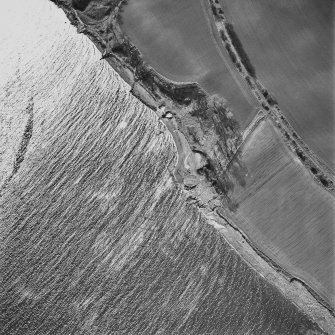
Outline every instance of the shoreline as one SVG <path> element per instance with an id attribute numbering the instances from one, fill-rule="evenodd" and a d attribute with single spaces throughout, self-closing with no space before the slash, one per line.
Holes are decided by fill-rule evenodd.
<path id="1" fill-rule="evenodd" d="M 223 108 L 218 101 L 212 102 L 207 93 L 196 83 L 179 83 L 173 82 L 162 76 L 156 71 L 136 58 L 140 53 L 126 38 L 122 32 L 118 23 L 118 17 L 120 9 L 124 2 L 123 0 L 115 7 L 110 17 L 104 21 L 112 26 L 113 44 L 112 46 L 94 31 L 94 26 L 88 27 L 80 18 L 77 12 L 64 0 L 51 0 L 62 8 L 70 21 L 77 29 L 79 33 L 83 33 L 90 38 L 102 54 L 102 58 L 108 62 L 131 87 L 130 92 L 156 113 L 167 127 L 174 139 L 178 154 L 177 170 L 180 169 L 181 178 L 175 176 L 176 182 L 183 185 L 183 190 L 190 199 L 195 201 L 201 212 L 212 221 L 217 231 L 225 230 L 224 237 L 250 266 L 254 268 L 261 276 L 272 282 L 281 292 L 285 296 L 318 323 L 323 328 L 328 330 L 335 326 L 334 312 L 325 306 L 309 292 L 308 287 L 301 287 L 293 279 L 287 279 L 265 259 L 260 256 L 251 244 L 246 245 L 241 232 L 237 233 L 227 220 L 220 218 L 216 208 L 222 208 L 222 202 L 229 202 L 225 187 L 225 182 L 229 181 L 229 176 L 223 175 L 218 172 L 220 168 L 227 166 L 233 159 L 238 159 L 238 149 L 244 141 L 232 119 L 228 118 L 222 110 L 209 121 L 196 113 L 199 104 L 204 104 L 206 108 Z M 229 125 L 224 130 L 216 129 L 212 139 L 203 140 L 199 126 L 206 126 L 206 122 L 214 122 L 221 119 Z M 189 156 L 180 151 L 181 145 L 176 144 L 176 136 L 181 142 L 185 142 L 175 131 L 182 133 L 188 145 L 187 149 L 194 156 L 190 169 L 186 167 Z M 217 149 L 214 156 L 210 151 L 215 144 L 222 143 L 221 132 L 230 131 L 228 140 L 224 142 L 226 152 Z M 173 113 L 174 125 L 165 116 L 167 112 Z M 122 50 L 123 45 L 116 45 L 122 41 L 131 51 Z M 196 157 L 201 156 L 199 165 L 195 164 Z"/>

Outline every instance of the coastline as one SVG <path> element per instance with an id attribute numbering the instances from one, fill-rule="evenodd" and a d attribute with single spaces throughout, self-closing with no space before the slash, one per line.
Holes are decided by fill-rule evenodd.
<path id="1" fill-rule="evenodd" d="M 222 161 L 225 167 L 234 159 L 239 159 L 238 150 L 246 135 L 242 137 L 232 120 L 226 117 L 223 110 L 218 113 L 218 118 L 222 118 L 230 125 L 221 131 L 230 130 L 228 141 L 224 141 L 226 151 L 217 151 L 214 156 L 210 151 L 213 145 L 220 141 L 221 129 L 216 129 L 214 137 L 207 141 L 198 140 L 193 138 L 200 134 L 199 125 L 208 126 L 208 122 L 214 122 L 218 119 L 204 120 L 198 115 L 192 115 L 200 103 L 209 105 L 213 103 L 207 93 L 196 83 L 177 83 L 164 78 L 146 63 L 142 74 L 140 70 L 143 65 L 133 67 L 124 60 L 129 58 L 132 63 L 131 55 L 126 57 L 121 53 L 115 52 L 116 43 L 112 46 L 106 43 L 93 28 L 87 27 L 78 14 L 65 0 L 51 0 L 63 9 L 72 24 L 77 27 L 79 33 L 83 33 L 90 38 L 102 54 L 102 58 L 108 62 L 131 87 L 130 92 L 156 113 L 171 133 L 176 143 L 178 155 L 177 171 L 174 172 L 176 182 L 184 186 L 184 190 L 190 199 L 196 203 L 200 210 L 240 255 L 262 276 L 273 283 L 289 299 L 327 331 L 331 330 L 335 325 L 334 312 L 326 306 L 321 307 L 322 302 L 308 291 L 308 286 L 301 283 L 295 278 L 284 276 L 285 270 L 276 268 L 259 254 L 259 250 L 247 241 L 242 232 L 234 227 L 229 220 L 219 214 L 217 209 L 222 207 L 222 201 L 229 205 L 229 201 L 224 183 L 229 181 L 229 176 L 224 176 L 218 173 Z M 114 41 L 121 42 L 125 38 L 118 24 L 118 17 L 120 9 L 124 2 L 121 0 L 108 19 L 113 28 Z M 181 151 L 182 145 L 177 144 L 178 138 L 181 144 L 187 145 L 187 155 Z M 174 120 L 169 120 L 166 116 L 166 112 L 171 112 Z M 190 167 L 186 167 L 189 154 L 192 154 Z M 214 101 L 214 107 L 221 107 L 219 102 Z M 134 46 L 130 46 L 133 52 L 139 53 Z M 253 126 L 249 129 L 252 133 Z M 182 134 L 184 138 L 177 134 Z M 200 164 L 198 158 L 200 154 Z"/>

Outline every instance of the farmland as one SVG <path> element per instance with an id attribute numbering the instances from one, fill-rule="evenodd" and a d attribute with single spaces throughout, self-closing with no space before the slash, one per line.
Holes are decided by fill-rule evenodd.
<path id="1" fill-rule="evenodd" d="M 215 39 L 217 32 L 211 29 L 211 24 L 206 3 L 199 0 L 168 1 L 158 0 L 130 1 L 124 9 L 122 18 L 123 24 L 122 29 L 130 39 L 141 51 L 146 61 L 160 73 L 171 80 L 183 82 L 188 81 L 197 82 L 210 94 L 217 94 L 222 96 L 228 101 L 228 105 L 232 107 L 235 116 L 244 127 L 252 118 L 256 102 L 243 81 L 235 70 L 225 50 L 221 50 Z"/>
<path id="2" fill-rule="evenodd" d="M 257 71 L 257 76 L 276 98 L 281 108 L 300 135 L 311 149 L 323 159 L 330 167 L 334 167 L 335 159 L 333 148 L 334 138 L 333 95 L 333 35 L 332 12 L 333 2 L 329 0 L 320 1 L 316 0 L 307 1 L 299 0 L 269 1 L 263 0 L 238 1 L 222 1 L 228 20 L 233 23 L 235 29 L 246 51 Z"/>
<path id="3" fill-rule="evenodd" d="M 1 334 L 223 334 L 297 334 L 308 331 L 318 334 L 324 334 L 314 320 L 284 296 L 281 291 L 247 264 L 195 207 L 190 205 L 185 196 L 174 183 L 170 171 L 175 165 L 178 147 L 173 144 L 171 135 L 154 114 L 129 92 L 129 87 L 105 61 L 100 61 L 100 55 L 87 39 L 70 26 L 61 12 L 43 0 L 15 0 L 8 4 L 27 17 L 34 27 L 29 35 L 15 41 L 18 47 L 25 43 L 19 70 L 9 81 L 7 99 L 10 112 L 21 111 L 21 104 L 34 114 L 34 130 L 28 145 L 24 140 L 19 151 L 25 151 L 25 158 L 0 200 L 0 274 L 0 286 Z M 32 92 L 34 106 L 27 105 L 23 92 Z M 11 19 L 12 25 L 19 26 L 20 16 L 15 12 Z M 28 121 L 24 134 L 31 128 Z M 0 16 L 8 15 L 5 10 Z"/>
<path id="4" fill-rule="evenodd" d="M 333 243 L 334 235 L 334 197 L 315 183 L 298 159 L 293 156 L 270 121 L 262 121 L 246 141 L 242 150 L 243 159 L 246 165 L 246 173 L 243 185 L 235 188 L 234 195 L 239 204 L 236 217 L 240 219 L 236 223 L 261 250 L 287 271 L 305 282 L 330 304 L 334 304 L 334 247 Z"/>

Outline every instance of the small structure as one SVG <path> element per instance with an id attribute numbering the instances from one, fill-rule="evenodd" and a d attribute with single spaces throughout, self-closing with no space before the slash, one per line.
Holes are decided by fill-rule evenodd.
<path id="1" fill-rule="evenodd" d="M 166 111 L 162 116 L 162 118 L 172 119 L 174 116 L 172 112 L 168 111 Z"/>

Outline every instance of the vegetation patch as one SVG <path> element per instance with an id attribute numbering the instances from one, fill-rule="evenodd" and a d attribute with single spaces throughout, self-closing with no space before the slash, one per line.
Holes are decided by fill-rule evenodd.
<path id="1" fill-rule="evenodd" d="M 271 106 L 277 105 L 278 103 L 276 99 L 265 89 L 261 91 L 263 92 L 262 93 L 264 97 Z"/>
<path id="2" fill-rule="evenodd" d="M 233 45 L 238 54 L 240 58 L 242 63 L 250 75 L 255 78 L 256 76 L 256 71 L 243 47 L 243 46 L 231 23 L 226 23 L 225 26 L 226 28 Z"/>
<path id="3" fill-rule="evenodd" d="M 225 44 L 226 50 L 227 50 L 230 57 L 232 61 L 236 66 L 237 63 L 237 58 L 234 52 L 231 47 L 228 43 Z"/>
<path id="4" fill-rule="evenodd" d="M 229 111 L 222 100 L 203 98 L 198 100 L 195 106 L 190 113 L 191 116 L 197 118 L 197 124 L 200 125 L 202 136 L 192 127 L 188 127 L 188 140 L 192 146 L 204 147 L 203 151 L 206 158 L 207 163 L 198 170 L 198 173 L 205 175 L 207 179 L 211 182 L 216 191 L 231 210 L 237 210 L 238 204 L 230 196 L 234 188 L 234 181 L 229 170 L 227 170 L 227 165 L 231 160 L 235 162 L 235 167 L 234 174 L 238 175 L 241 169 L 242 165 L 240 161 L 240 156 L 236 151 L 241 139 L 239 133 L 239 127 L 238 122 L 229 116 Z M 214 140 L 209 144 L 201 144 L 201 138 L 207 138 L 207 135 Z M 233 143 L 232 147 L 229 143 Z"/>
<path id="5" fill-rule="evenodd" d="M 84 11 L 87 7 L 91 1 L 92 0 L 72 0 L 72 4 L 73 8 L 75 8 L 77 10 Z"/>
<path id="6" fill-rule="evenodd" d="M 299 149 L 296 149 L 296 152 L 298 156 L 301 160 L 303 162 L 305 162 L 306 158 L 306 157 L 303 152 Z"/>

